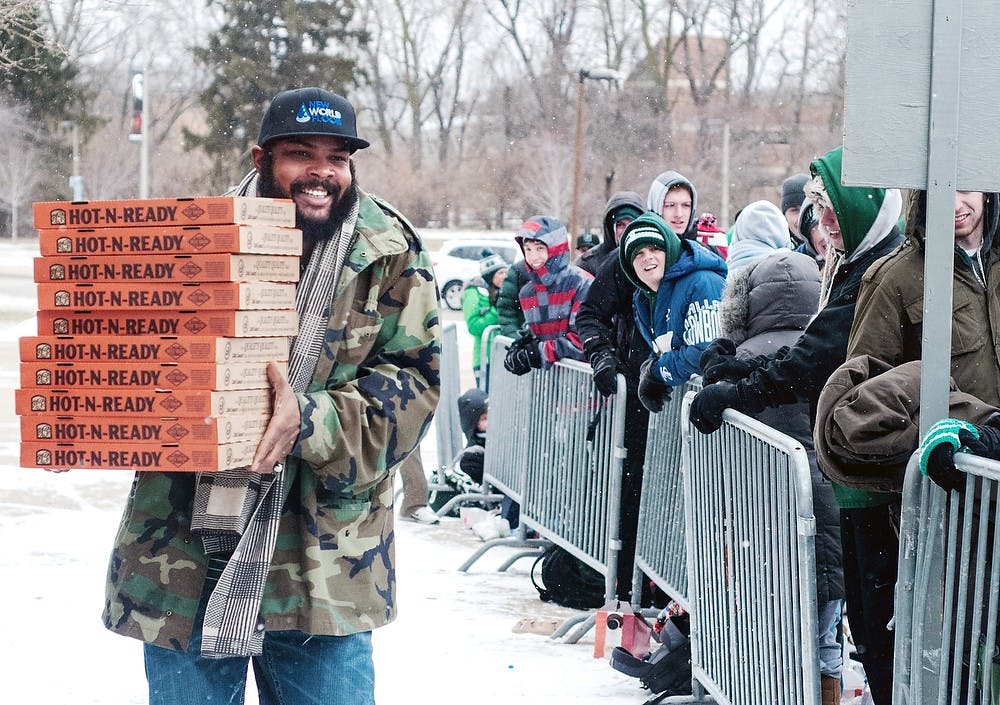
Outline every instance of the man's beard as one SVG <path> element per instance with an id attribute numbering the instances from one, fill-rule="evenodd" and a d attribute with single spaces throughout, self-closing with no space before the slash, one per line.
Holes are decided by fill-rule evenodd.
<path id="1" fill-rule="evenodd" d="M 343 223 L 359 196 L 355 175 L 354 160 L 350 161 L 351 183 L 343 193 L 333 181 L 315 179 L 294 181 L 290 186 L 291 192 L 283 192 L 276 182 L 273 175 L 273 156 L 267 151 L 258 170 L 259 175 L 258 192 L 262 197 L 291 199 L 293 193 L 312 188 L 325 188 L 335 200 L 326 219 L 319 221 L 306 219 L 296 207 L 296 227 L 302 231 L 304 245 L 309 248 L 338 234 Z"/>

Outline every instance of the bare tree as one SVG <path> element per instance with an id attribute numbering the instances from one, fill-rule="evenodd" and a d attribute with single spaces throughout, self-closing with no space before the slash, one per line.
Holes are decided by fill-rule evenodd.
<path id="1" fill-rule="evenodd" d="M 30 210 L 28 206 L 35 196 L 37 187 L 45 180 L 45 174 L 38 168 L 43 152 L 37 141 L 37 130 L 24 109 L 5 106 L 0 106 L 0 121 L 5 127 L 5 139 L 0 142 L 0 203 L 9 213 L 9 232 L 12 240 L 16 240 L 27 223 L 26 215 Z"/>

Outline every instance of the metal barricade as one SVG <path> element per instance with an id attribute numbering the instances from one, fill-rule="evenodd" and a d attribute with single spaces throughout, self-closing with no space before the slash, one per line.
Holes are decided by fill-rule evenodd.
<path id="1" fill-rule="evenodd" d="M 460 569 L 466 570 L 493 545 L 541 545 L 554 542 L 605 576 L 605 599 L 613 599 L 617 568 L 619 507 L 623 455 L 625 378 L 618 376 L 618 393 L 606 399 L 595 390 L 589 365 L 574 361 L 561 361 L 549 369 L 515 377 L 498 364 L 491 367 L 490 427 L 487 436 L 484 480 L 520 504 L 519 536 L 491 541 L 475 552 Z M 567 622 L 552 636 L 561 637 L 580 621 L 584 625 L 567 639 L 577 641 L 594 623 L 594 614 Z M 493 358 L 499 361 L 511 339 L 499 336 L 494 341 Z M 525 539 L 525 526 L 537 532 L 539 539 Z"/>
<path id="2" fill-rule="evenodd" d="M 684 484 L 693 677 L 719 704 L 746 705 L 818 705 L 820 699 L 817 645 L 817 612 L 812 488 L 807 454 L 795 440 L 734 410 L 726 410 L 722 429 L 710 435 L 699 434 L 686 420 L 682 427 Z M 685 395 L 681 418 L 688 419 L 692 393 Z"/>
<path id="3" fill-rule="evenodd" d="M 895 597 L 895 649 L 893 687 L 893 705 L 928 705 L 950 703 L 1000 703 L 1000 659 L 997 648 L 997 619 L 1000 606 L 1000 518 L 1000 463 L 960 453 L 956 455 L 956 466 L 968 474 L 963 491 L 946 493 L 920 474 L 916 453 L 911 459 L 906 472 L 902 500 L 899 565 Z"/>
<path id="4" fill-rule="evenodd" d="M 482 372 L 478 380 L 478 387 L 483 390 L 488 392 L 489 388 L 490 369 L 495 359 L 493 355 L 494 351 L 492 343 L 495 337 L 499 334 L 500 325 L 492 325 L 485 328 L 480 338 L 481 344 L 481 366 Z"/>
<path id="5" fill-rule="evenodd" d="M 635 556 L 635 568 L 632 580 L 633 605 L 637 607 L 641 592 L 641 582 L 644 574 L 669 596 L 690 612 L 690 607 L 687 597 L 687 557 L 682 468 L 681 410 L 684 392 L 701 389 L 700 378 L 694 378 L 685 385 L 673 390 L 671 399 L 661 412 L 649 415 L 646 449 L 639 509 Z"/>
<path id="6" fill-rule="evenodd" d="M 440 397 L 434 418 L 438 458 L 436 474 L 437 486 L 430 489 L 449 489 L 444 480 L 444 472 L 447 466 L 464 447 L 464 438 L 461 428 L 457 402 L 461 393 L 460 364 L 458 348 L 457 327 L 454 321 L 443 325 L 440 364 Z"/>

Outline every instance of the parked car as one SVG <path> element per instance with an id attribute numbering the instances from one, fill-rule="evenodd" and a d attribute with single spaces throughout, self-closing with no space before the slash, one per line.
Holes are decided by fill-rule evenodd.
<path id="1" fill-rule="evenodd" d="M 461 239 L 444 243 L 438 253 L 432 253 L 432 261 L 438 286 L 445 305 L 453 311 L 460 311 L 462 307 L 461 296 L 464 285 L 470 279 L 479 275 L 479 262 L 483 257 L 484 250 L 500 255 L 511 264 L 522 256 L 516 243 L 508 239 L 498 239 L 482 238 L 480 239 Z"/>

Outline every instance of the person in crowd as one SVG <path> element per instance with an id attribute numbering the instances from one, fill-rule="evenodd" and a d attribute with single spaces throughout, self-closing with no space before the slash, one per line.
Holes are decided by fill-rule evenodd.
<path id="1" fill-rule="evenodd" d="M 735 359 L 733 342 L 723 338 L 712 345 L 702 358 L 701 365 L 706 386 L 696 396 L 691 405 L 690 421 L 701 433 L 712 433 L 721 426 L 723 410 L 731 408 L 750 414 L 758 414 L 766 408 L 802 401 L 808 402 L 815 432 L 816 409 L 820 393 L 833 372 L 845 361 L 855 306 L 863 275 L 875 261 L 894 250 L 903 240 L 897 224 L 903 207 L 899 190 L 862 187 L 846 187 L 841 184 L 842 147 L 838 147 L 810 164 L 811 179 L 806 190 L 838 255 L 825 269 L 819 312 L 794 344 L 768 356 L 748 361 Z M 841 517 L 847 607 L 852 631 L 861 619 L 856 602 L 852 603 L 850 525 L 842 512 Z M 838 503 L 842 509 L 849 500 L 835 488 Z M 872 692 L 882 692 L 880 683 L 875 683 Z"/>
<path id="2" fill-rule="evenodd" d="M 488 424 L 488 397 L 485 391 L 479 388 L 473 388 L 464 392 L 457 400 L 459 415 L 460 425 L 467 442 L 459 462 L 460 469 L 476 483 L 481 484 L 483 480 L 484 466 L 484 457 Z"/>
<path id="3" fill-rule="evenodd" d="M 694 239 L 698 236 L 695 228 L 697 208 L 697 192 L 692 182 L 677 171 L 668 170 L 658 175 L 651 184 L 647 198 L 647 209 L 660 215 L 674 233 L 681 239 Z"/>
<path id="4" fill-rule="evenodd" d="M 569 244 L 566 229 L 561 222 L 548 216 L 533 216 L 523 223 L 515 236 L 515 240 L 521 249 L 529 272 L 529 281 L 523 285 L 518 295 L 527 328 L 509 348 L 504 363 L 505 368 L 513 374 L 522 375 L 534 369 L 546 369 L 562 358 L 583 360 L 583 348 L 575 326 L 576 316 L 594 277 L 569 262 Z"/>
<path id="5" fill-rule="evenodd" d="M 620 191 L 612 195 L 606 202 L 603 219 L 603 235 L 600 245 L 591 249 L 578 259 L 576 264 L 596 278 L 601 267 L 608 260 L 610 255 L 618 246 L 625 227 L 645 210 L 645 205 L 641 196 L 633 191 Z M 631 294 L 628 298 L 628 306 L 631 307 Z M 616 255 L 613 260 L 617 262 Z"/>
<path id="6" fill-rule="evenodd" d="M 433 525 L 439 523 L 439 517 L 428 505 L 428 499 L 429 485 L 420 454 L 419 447 L 403 461 L 398 470 L 402 483 L 402 503 L 399 510 L 399 516 L 404 520 Z"/>
<path id="7" fill-rule="evenodd" d="M 805 202 L 800 211 L 799 222 L 799 229 L 803 240 L 794 250 L 814 258 L 821 272 L 824 269 L 829 248 L 827 238 L 824 230 L 815 214 L 815 206 L 810 202 Z"/>
<path id="8" fill-rule="evenodd" d="M 523 259 L 519 259 L 509 267 L 498 293 L 496 305 L 499 329 L 499 334 L 509 338 L 517 338 L 524 328 L 525 320 L 519 299 L 520 289 L 530 280 L 527 265 Z"/>
<path id="9" fill-rule="evenodd" d="M 594 384 L 603 396 L 610 396 L 617 391 L 617 374 L 624 374 L 627 383 L 625 445 L 627 454 L 623 466 L 620 512 L 617 596 L 623 603 L 631 600 L 631 585 L 648 421 L 648 413 L 639 401 L 636 392 L 640 365 L 651 354 L 647 342 L 635 331 L 633 299 L 635 287 L 618 263 L 618 244 L 625 229 L 644 209 L 643 199 L 637 192 L 623 191 L 613 195 L 606 204 L 604 219 L 604 239 L 601 246 L 590 251 L 583 259 L 582 267 L 591 267 L 596 276 L 581 306 L 577 319 L 577 329 L 593 371 Z"/>
<path id="10" fill-rule="evenodd" d="M 490 344 L 492 338 L 486 343 L 486 349 L 482 350 L 483 345 L 482 336 L 488 328 L 498 324 L 497 299 L 508 269 L 508 263 L 499 255 L 484 251 L 484 256 L 479 263 L 480 275 L 467 283 L 462 296 L 462 308 L 468 331 L 473 339 L 473 373 L 478 386 L 486 389 L 488 385 L 489 365 L 491 353 Z"/>
<path id="11" fill-rule="evenodd" d="M 579 265 L 579 261 L 585 253 L 594 248 L 600 246 L 601 240 L 597 234 L 592 232 L 585 232 L 576 237 L 575 250 L 575 255 L 573 259 L 574 264 Z"/>
<path id="12" fill-rule="evenodd" d="M 681 385 L 699 371 L 698 363 L 702 353 L 718 335 L 718 308 L 727 270 L 725 260 L 698 244 L 678 236 L 665 219 L 654 213 L 645 213 L 626 227 L 619 250 L 619 264 L 636 287 L 634 302 L 636 325 L 653 352 L 641 365 L 637 391 L 641 402 L 652 414 L 661 411 L 670 394 L 670 388 Z"/>
<path id="13" fill-rule="evenodd" d="M 784 215 L 792 242 L 797 246 L 805 240 L 805 235 L 800 231 L 799 218 L 805 198 L 804 188 L 810 177 L 806 174 L 795 174 L 785 179 L 781 184 L 780 197 L 780 210 Z"/>
<path id="14" fill-rule="evenodd" d="M 815 314 L 819 299 L 820 272 L 809 257 L 788 250 L 789 237 L 783 214 L 770 201 L 759 201 L 746 206 L 737 220 L 727 279 L 720 306 L 720 336 L 735 344 L 735 358 L 740 361 L 770 355 L 786 345 L 793 345 Z M 796 439 L 806 451 L 810 466 L 813 495 L 813 513 L 816 519 L 815 547 L 819 669 L 823 705 L 839 705 L 841 697 L 842 649 L 839 638 L 844 593 L 838 508 L 830 483 L 819 470 L 813 446 L 812 428 L 808 404 L 801 402 L 763 410 L 754 416 L 760 421 Z M 746 247 L 753 241 L 761 246 Z"/>
<path id="15" fill-rule="evenodd" d="M 912 192 L 906 220 L 906 245 L 872 265 L 863 277 L 847 348 L 848 369 L 833 375 L 831 389 L 822 396 L 817 439 L 831 450 L 820 455 L 820 463 L 832 477 L 840 476 L 846 467 L 864 466 L 864 456 L 909 456 L 916 448 L 917 409 L 919 405 L 919 369 L 909 376 L 910 386 L 904 395 L 914 412 L 908 427 L 913 435 L 899 437 L 887 431 L 876 442 L 859 427 L 901 429 L 897 404 L 883 424 L 878 415 L 885 405 L 870 405 L 865 421 L 856 429 L 833 417 L 853 397 L 883 393 L 890 380 L 901 389 L 901 372 L 894 376 L 886 373 L 922 358 L 926 193 Z M 954 235 L 953 318 L 950 375 L 956 390 L 980 401 L 962 407 L 968 421 L 982 422 L 992 409 L 1000 406 L 1000 357 L 993 345 L 983 343 L 1000 337 L 1000 302 L 990 292 L 1000 276 L 1000 243 L 996 238 L 1000 212 L 997 193 L 957 192 L 955 196 Z M 835 484 L 844 530 L 844 553 L 850 623 L 876 704 L 892 702 L 893 637 L 887 627 L 893 612 L 898 553 L 898 524 L 901 508 L 900 486 L 858 482 L 848 486 Z M 952 488 L 954 478 L 945 462 L 927 464 L 928 474 L 943 487 Z M 841 439 L 836 445 L 828 442 L 833 435 Z M 960 411 L 952 400 L 952 416 Z M 901 478 L 905 459 L 896 470 Z"/>
<path id="16" fill-rule="evenodd" d="M 354 107 L 342 96 L 314 87 L 280 92 L 269 102 L 252 155 L 254 168 L 233 195 L 291 198 L 303 237 L 302 278 L 297 285 L 300 329 L 292 347 L 287 380 L 275 363 L 267 367 L 274 409 L 250 467 L 204 474 L 137 472 L 110 557 L 103 622 L 109 630 L 144 641 L 145 670 L 151 704 L 242 701 L 249 660 L 253 660 L 261 702 L 337 705 L 375 703 L 371 631 L 393 620 L 396 611 L 392 498 L 396 468 L 417 448 L 438 402 L 440 348 L 439 302 L 430 258 L 414 229 L 393 208 L 362 191 L 355 181 L 354 152 L 370 144 L 357 136 Z M 372 320 L 383 326 L 373 335 Z"/>
<path id="17" fill-rule="evenodd" d="M 728 249 L 727 263 L 729 280 L 733 278 L 739 269 L 760 259 L 783 250 L 789 250 L 791 243 L 785 218 L 775 205 L 769 201 L 761 200 L 745 206 L 736 220 Z"/>
<path id="18" fill-rule="evenodd" d="M 725 230 L 718 226 L 716 215 L 706 212 L 700 215 L 695 224 L 695 229 L 697 234 L 696 238 L 699 243 L 711 249 L 724 259 L 728 258 L 728 252 L 729 238 Z"/>

